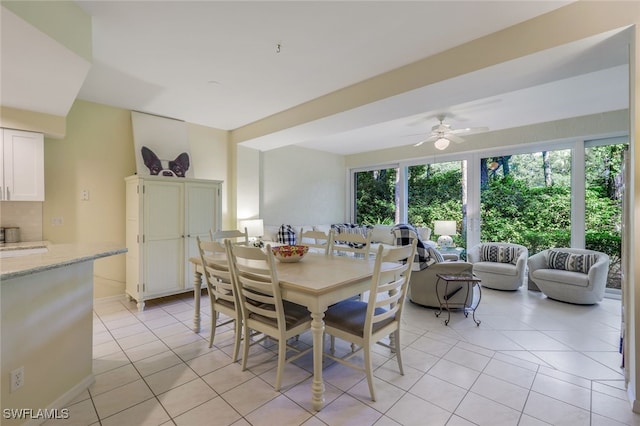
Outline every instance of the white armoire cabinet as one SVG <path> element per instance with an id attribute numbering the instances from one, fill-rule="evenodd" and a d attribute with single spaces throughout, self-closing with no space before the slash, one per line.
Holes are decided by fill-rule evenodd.
<path id="1" fill-rule="evenodd" d="M 142 311 L 147 300 L 193 290 L 189 258 L 199 256 L 196 237 L 209 238 L 209 232 L 221 227 L 221 181 L 155 176 L 131 176 L 126 178 L 126 243 L 128 251 L 126 257 L 126 292 L 128 297 L 137 301 L 138 309 Z"/>
<path id="2" fill-rule="evenodd" d="M 0 158 L 0 182 L 2 186 L 0 192 L 0 201 L 44 201 L 44 135 L 40 133 L 9 129 L 1 129 Z"/>

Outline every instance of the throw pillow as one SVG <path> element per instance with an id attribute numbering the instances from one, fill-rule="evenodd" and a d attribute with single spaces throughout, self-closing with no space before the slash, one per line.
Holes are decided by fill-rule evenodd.
<path id="1" fill-rule="evenodd" d="M 419 264 L 420 270 L 424 269 L 436 262 L 435 259 L 428 254 L 427 247 L 419 237 L 414 227 L 407 224 L 398 224 L 392 227 L 392 231 L 396 239 L 395 246 L 401 246 L 411 244 L 413 240 L 417 238 L 416 254 L 414 258 L 414 263 Z"/>
<path id="2" fill-rule="evenodd" d="M 296 233 L 294 229 L 291 225 L 287 225 L 283 224 L 279 229 L 277 235 L 277 241 L 284 244 L 291 245 L 296 245 Z"/>
<path id="3" fill-rule="evenodd" d="M 441 253 L 437 250 L 432 247 L 428 246 L 430 247 L 427 247 L 427 251 L 430 257 L 435 260 L 436 263 L 440 263 L 445 261 L 445 260 Z"/>
<path id="4" fill-rule="evenodd" d="M 519 249 L 515 247 L 504 246 L 496 244 L 483 244 L 481 248 L 481 261 L 485 262 L 508 263 L 516 264 L 519 254 Z"/>
<path id="5" fill-rule="evenodd" d="M 336 242 L 339 244 L 347 245 L 351 247 L 358 248 L 364 247 L 364 244 L 354 243 L 356 242 L 339 241 L 339 234 L 343 233 L 359 234 L 365 237 L 367 236 L 369 231 L 372 227 L 365 225 L 360 225 L 348 223 L 343 224 L 332 224 L 331 226 L 336 232 Z"/>
<path id="6" fill-rule="evenodd" d="M 576 272 L 579 272 L 587 274 L 589 270 L 597 261 L 597 255 L 593 254 L 579 254 L 556 250 L 550 250 L 548 257 L 548 266 L 552 269 L 558 269 Z"/>

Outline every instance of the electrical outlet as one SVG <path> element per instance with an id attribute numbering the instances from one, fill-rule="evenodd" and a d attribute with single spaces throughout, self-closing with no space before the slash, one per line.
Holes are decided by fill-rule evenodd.
<path id="1" fill-rule="evenodd" d="M 85 189 L 81 191 L 81 200 L 84 201 L 88 201 L 89 199 L 89 191 Z"/>
<path id="2" fill-rule="evenodd" d="M 64 224 L 64 222 L 63 217 L 52 217 L 51 220 L 51 225 L 56 226 L 60 226 Z"/>
<path id="3" fill-rule="evenodd" d="M 22 366 L 11 372 L 11 391 L 12 393 L 24 385 L 24 367 Z"/>

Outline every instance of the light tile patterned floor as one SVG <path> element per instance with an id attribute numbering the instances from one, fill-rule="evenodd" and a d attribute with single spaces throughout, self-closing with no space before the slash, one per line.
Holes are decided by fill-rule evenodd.
<path id="1" fill-rule="evenodd" d="M 452 426 L 475 425 L 640 425 L 640 415 L 633 414 L 627 399 L 618 351 L 620 327 L 620 301 L 608 299 L 596 306 L 577 306 L 556 302 L 530 291 L 503 292 L 486 289 L 476 316 L 483 321 L 479 327 L 456 311 L 448 327 L 431 310 L 407 303 L 402 339 L 405 376 L 399 375 L 395 358 L 384 348 L 378 347 L 374 359 L 378 402 L 370 401 L 364 375 L 334 362 L 325 366 L 326 407 L 315 413 L 310 406 L 311 355 L 286 366 L 281 393 L 273 390 L 276 356 L 271 347 L 252 348 L 248 372 L 230 360 L 232 330 L 218 330 L 214 347 L 208 348 L 210 321 L 208 299 L 203 293 L 202 330 L 198 335 L 192 331 L 193 305 L 192 296 L 183 295 L 150 302 L 141 314 L 133 303 L 125 300 L 97 301 L 94 312 L 94 363 L 95 383 L 69 406 L 71 415 L 66 424 L 87 425 L 308 425 L 447 425 Z M 297 344 L 309 345 L 311 336 L 305 332 Z M 337 350 L 349 350 L 344 344 Z"/>

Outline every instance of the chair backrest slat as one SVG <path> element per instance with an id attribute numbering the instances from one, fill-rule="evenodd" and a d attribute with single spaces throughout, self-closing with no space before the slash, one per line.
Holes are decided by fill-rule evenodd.
<path id="1" fill-rule="evenodd" d="M 215 300 L 221 299 L 235 304 L 238 302 L 236 292 L 233 283 L 224 244 L 216 241 L 210 241 L 202 240 L 197 236 L 197 241 L 205 279 L 208 289 L 213 295 Z"/>
<path id="2" fill-rule="evenodd" d="M 228 239 L 225 243 L 233 278 L 237 287 L 245 321 L 252 321 L 252 315 L 259 315 L 263 317 L 271 318 L 284 326 L 284 313 L 278 278 L 275 266 L 275 260 L 268 244 L 266 250 L 255 247 L 248 247 L 232 244 Z"/>
<path id="3" fill-rule="evenodd" d="M 302 227 L 300 235 L 299 244 L 308 246 L 312 248 L 318 249 L 325 254 L 329 254 L 331 246 L 333 239 L 334 231 L 332 228 L 327 234 L 321 231 L 317 231 L 311 230 L 306 231 Z M 313 239 L 313 242 L 309 241 Z"/>
<path id="4" fill-rule="evenodd" d="M 238 230 L 217 230 L 216 232 L 210 231 L 211 240 L 216 241 L 222 241 L 226 239 L 230 239 L 234 244 L 249 245 L 249 241 L 247 228 L 245 226 L 244 231 Z"/>
<path id="5" fill-rule="evenodd" d="M 410 245 L 392 248 L 383 256 L 383 246 L 378 247 L 369 296 L 365 326 L 365 334 L 370 333 L 375 325 L 387 320 L 400 321 L 405 298 L 410 278 L 418 240 L 414 239 Z M 378 309 L 384 307 L 384 310 Z"/>
<path id="6" fill-rule="evenodd" d="M 366 235 L 356 232 L 352 233 L 348 232 L 338 233 L 334 233 L 333 237 L 331 240 L 331 246 L 329 250 L 331 254 L 337 254 L 339 255 L 345 252 L 353 253 L 355 258 L 356 257 L 368 260 L 371 246 L 372 231 L 368 230 Z"/>

